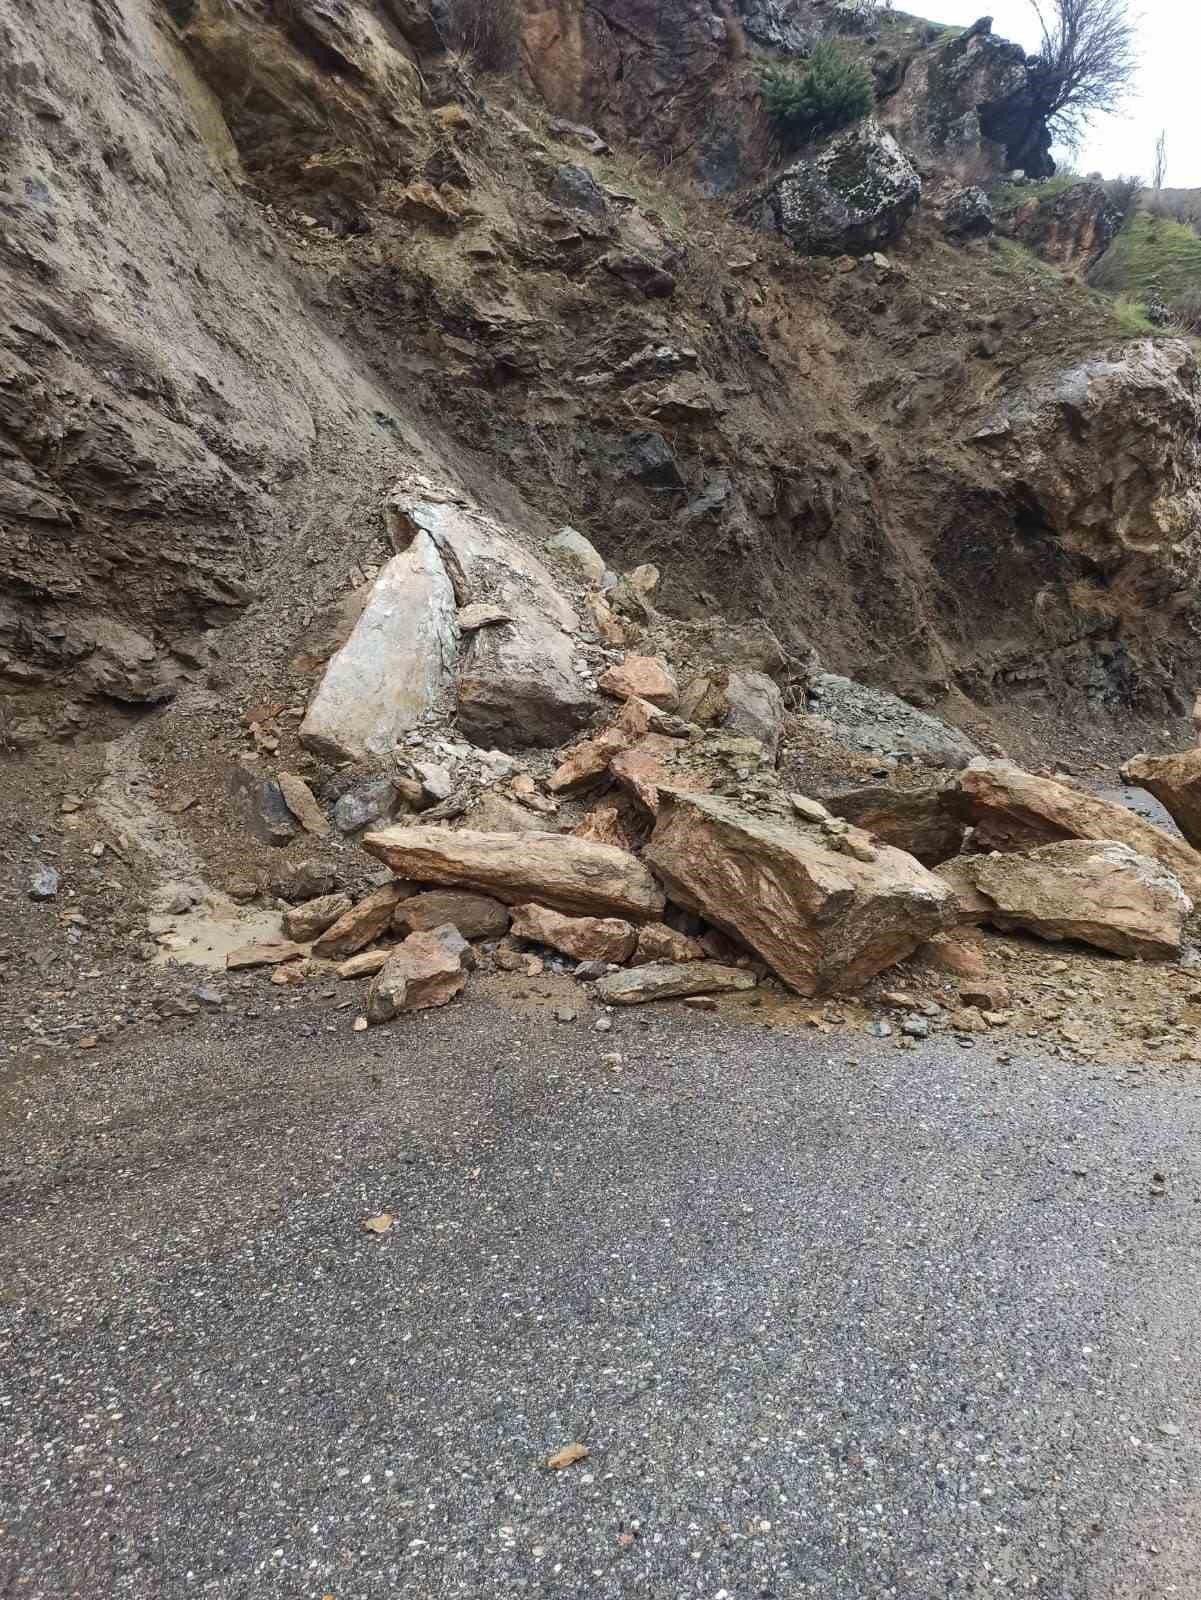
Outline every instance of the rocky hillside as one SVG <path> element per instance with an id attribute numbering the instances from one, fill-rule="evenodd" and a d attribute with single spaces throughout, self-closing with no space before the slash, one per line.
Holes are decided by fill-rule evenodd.
<path id="1" fill-rule="evenodd" d="M 455 484 L 537 547 L 565 522 L 583 530 L 614 567 L 653 559 L 664 571 L 659 605 L 681 620 L 755 621 L 780 641 L 778 676 L 795 701 L 816 660 L 964 716 L 1004 716 L 1015 695 L 1102 715 L 1179 710 L 1198 670 L 1193 583 L 1198 537 L 1198 370 L 1186 344 L 1128 339 L 1108 300 L 994 235 L 971 182 L 1015 163 L 1045 171 L 1045 131 L 1030 126 L 1022 55 L 981 25 L 956 32 L 898 15 L 867 29 L 856 7 L 815 4 L 531 5 L 520 20 L 520 66 L 492 77 L 441 44 L 446 24 L 413 0 L 93 0 L 63 36 L 52 0 L 0 0 L 4 69 L 0 450 L 0 669 L 9 742 L 89 729 L 207 682 L 243 707 L 257 695 L 303 702 L 387 547 L 382 506 L 392 481 L 417 467 Z M 826 33 L 871 65 L 877 117 L 824 145 L 783 153 L 762 116 L 757 74 L 764 61 L 798 61 Z"/>

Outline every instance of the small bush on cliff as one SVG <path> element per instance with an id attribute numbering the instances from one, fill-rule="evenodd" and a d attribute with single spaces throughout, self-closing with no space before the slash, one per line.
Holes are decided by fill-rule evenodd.
<path id="1" fill-rule="evenodd" d="M 790 144 L 833 132 L 866 116 L 874 106 L 873 84 L 868 70 L 829 41 L 820 41 L 803 69 L 772 65 L 762 70 L 761 79 L 764 106 L 779 136 Z"/>
<path id="2" fill-rule="evenodd" d="M 482 72 L 503 72 L 513 67 L 517 62 L 520 32 L 519 0 L 450 0 L 443 34 L 448 45 L 465 53 Z"/>

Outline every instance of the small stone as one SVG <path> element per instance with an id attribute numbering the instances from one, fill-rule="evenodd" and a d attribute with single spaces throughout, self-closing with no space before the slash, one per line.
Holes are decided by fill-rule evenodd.
<path id="1" fill-rule="evenodd" d="M 868 1024 L 865 1030 L 871 1036 L 882 1038 L 890 1036 L 893 1031 L 892 1026 L 888 1023 L 882 1020 L 877 1020 Z"/>
<path id="2" fill-rule="evenodd" d="M 397 799 L 397 784 L 389 777 L 381 776 L 370 779 L 350 790 L 339 799 L 334 808 L 334 822 L 339 831 L 347 834 L 356 831 L 374 821 L 390 815 Z"/>
<path id="3" fill-rule="evenodd" d="M 40 864 L 34 868 L 30 881 L 29 894 L 31 899 L 42 901 L 53 899 L 57 895 L 60 883 L 60 873 L 52 867 Z"/>
<path id="4" fill-rule="evenodd" d="M 686 996 L 682 1003 L 689 1008 L 700 1011 L 714 1012 L 719 1009 L 718 1001 L 714 996 L 708 995 Z"/>
<path id="5" fill-rule="evenodd" d="M 192 997 L 201 1005 L 210 1009 L 221 1009 L 224 1003 L 224 996 L 217 990 L 209 986 L 197 986 L 192 991 Z"/>
<path id="6" fill-rule="evenodd" d="M 512 621 L 512 614 L 499 605 L 484 603 L 474 603 L 461 608 L 456 615 L 456 623 L 461 633 L 472 632 L 485 627 L 502 625 Z"/>
<path id="7" fill-rule="evenodd" d="M 917 1015 L 910 1015 L 903 1019 L 900 1026 L 902 1034 L 914 1038 L 926 1038 L 931 1030 L 927 1018 Z"/>
<path id="8" fill-rule="evenodd" d="M 562 1023 L 573 1023 L 577 1018 L 577 1012 L 569 1008 L 560 1008 L 555 1012 L 556 1020 Z"/>
<path id="9" fill-rule="evenodd" d="M 581 982 L 588 982 L 593 981 L 606 975 L 610 969 L 610 962 L 603 960 L 587 960 L 579 963 L 574 971 L 574 977 Z"/>
<path id="10" fill-rule="evenodd" d="M 285 803 L 292 814 L 300 823 L 305 832 L 318 836 L 325 836 L 329 831 L 329 825 L 322 809 L 307 782 L 297 774 L 281 771 L 277 776 L 277 781 Z"/>
<path id="11" fill-rule="evenodd" d="M 611 1031 L 612 1025 L 611 1019 L 606 1016 L 600 1016 L 594 1024 L 594 1030 L 600 1032 L 606 1032 Z"/>
<path id="12" fill-rule="evenodd" d="M 820 802 L 799 794 L 788 794 L 789 803 L 798 817 L 805 821 L 819 824 L 831 819 L 831 814 L 825 805 Z"/>

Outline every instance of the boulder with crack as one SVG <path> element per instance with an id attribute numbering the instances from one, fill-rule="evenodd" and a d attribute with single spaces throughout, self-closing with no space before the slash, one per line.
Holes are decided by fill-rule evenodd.
<path id="1" fill-rule="evenodd" d="M 1178 879 L 1190 896 L 1201 895 L 1201 855 L 1189 845 L 1123 807 L 1050 779 L 1033 775 L 1005 762 L 976 762 L 960 775 L 953 795 L 962 818 L 975 827 L 974 847 L 982 851 L 1013 851 L 1066 839 L 1118 841 L 1157 861 Z"/>
<path id="2" fill-rule="evenodd" d="M 458 608 L 489 605 L 509 618 L 472 631 L 462 644 L 457 681 L 458 721 L 465 734 L 477 743 L 510 748 L 558 745 L 585 725 L 597 702 L 576 667 L 572 638 L 579 628 L 579 618 L 546 566 L 501 528 L 496 521 L 451 492 L 416 476 L 393 490 L 385 510 L 393 543 L 401 550 L 431 540 L 445 566 Z"/>
<path id="3" fill-rule="evenodd" d="M 642 862 L 623 850 L 564 834 L 451 831 L 432 826 L 393 827 L 365 835 L 363 847 L 400 875 L 420 882 L 475 889 L 509 904 L 534 902 L 571 915 L 617 916 L 638 923 L 660 919 L 665 905 L 661 889 Z"/>
<path id="4" fill-rule="evenodd" d="M 403 551 L 385 564 L 347 641 L 329 663 L 300 725 L 299 738 L 307 747 L 332 760 L 362 760 L 388 755 L 408 729 L 450 694 L 458 653 L 455 594 L 434 540 L 422 533 Z"/>
<path id="5" fill-rule="evenodd" d="M 953 921 L 953 897 L 947 886 L 904 852 L 880 845 L 869 862 L 838 850 L 819 824 L 793 824 L 779 817 L 758 815 L 726 798 L 661 789 L 659 817 L 644 855 L 676 903 L 701 915 L 757 953 L 787 985 L 803 995 L 856 987 L 884 968 L 900 960 Z"/>
<path id="6" fill-rule="evenodd" d="M 1193 906 L 1176 877 L 1158 862 L 1117 841 L 1072 839 L 1041 846 L 1016 854 L 994 853 L 961 858 L 959 865 L 991 907 L 987 920 L 1001 928 L 1019 928 L 1048 940 L 1077 940 L 1125 957 L 1157 959 L 1175 958 L 1180 952 L 1185 922 Z"/>

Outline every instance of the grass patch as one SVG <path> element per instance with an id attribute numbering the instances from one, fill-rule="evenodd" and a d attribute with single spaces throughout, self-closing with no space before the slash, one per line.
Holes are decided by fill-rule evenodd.
<path id="1" fill-rule="evenodd" d="M 1120 295 L 1112 301 L 1112 316 L 1120 333 L 1125 337 L 1147 337 L 1161 335 L 1166 331 L 1152 323 L 1147 316 L 1143 303 L 1130 295 Z"/>
<path id="2" fill-rule="evenodd" d="M 1002 183 L 990 191 L 990 198 L 995 208 L 1000 211 L 1012 211 L 1030 201 L 1040 202 L 1055 197 L 1083 181 L 1077 173 L 1062 173 L 1037 183 Z"/>
<path id="3" fill-rule="evenodd" d="M 1140 211 L 1132 217 L 1111 245 L 1092 274 L 1092 283 L 1108 292 L 1137 299 L 1160 298 L 1169 305 L 1201 290 L 1201 239 L 1193 229 L 1170 218 L 1156 217 Z"/>

